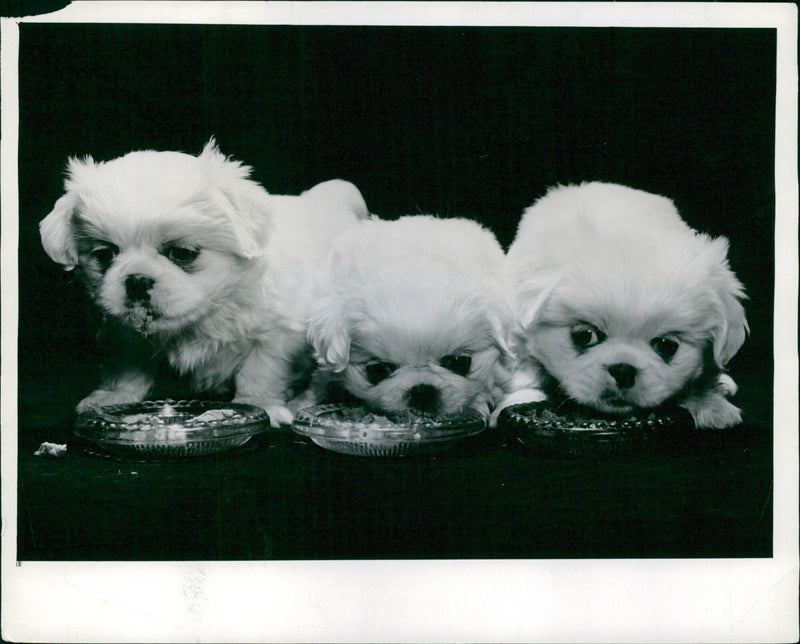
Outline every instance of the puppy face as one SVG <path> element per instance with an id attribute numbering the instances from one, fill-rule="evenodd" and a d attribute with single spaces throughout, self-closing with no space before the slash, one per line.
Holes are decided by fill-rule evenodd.
<path id="1" fill-rule="evenodd" d="M 195 323 L 209 312 L 209 305 L 230 300 L 239 292 L 246 277 L 247 261 L 237 256 L 233 248 L 197 226 L 198 218 L 193 219 L 193 225 L 147 223 L 123 234 L 106 217 L 93 222 L 91 214 L 83 212 L 74 216 L 72 221 L 80 270 L 95 301 L 108 314 L 144 334 L 156 333 L 175 333 Z"/>
<path id="2" fill-rule="evenodd" d="M 563 285 L 555 290 L 544 306 L 536 322 L 525 335 L 525 350 L 536 359 L 570 399 L 605 413 L 628 414 L 639 409 L 654 408 L 677 396 L 691 383 L 698 380 L 713 363 L 713 349 L 708 321 L 713 318 L 712 306 L 689 293 L 677 298 L 659 298 L 657 294 L 631 294 L 623 303 L 614 292 L 586 291 L 584 284 Z"/>
<path id="3" fill-rule="evenodd" d="M 255 289 L 258 271 L 252 262 L 270 227 L 259 187 L 246 179 L 248 170 L 222 156 L 211 141 L 199 158 L 172 152 L 136 152 L 106 163 L 72 159 L 69 164 L 66 192 L 40 226 L 44 249 L 67 269 L 77 267 L 92 297 L 105 313 L 145 335 L 179 333 L 217 311 L 221 303 L 244 305 L 247 289 Z"/>
<path id="4" fill-rule="evenodd" d="M 595 183 L 556 189 L 526 211 L 508 255 L 507 278 L 513 286 L 517 327 L 513 346 L 522 370 L 544 372 L 568 398 L 605 413 L 628 414 L 635 410 L 657 407 L 669 401 L 679 402 L 714 384 L 715 378 L 745 340 L 747 325 L 741 303 L 743 288 L 728 266 L 726 238 L 712 238 L 688 228 L 670 200 L 622 186 Z"/>
<path id="5" fill-rule="evenodd" d="M 346 389 L 372 409 L 395 412 L 411 410 L 437 416 L 456 414 L 469 407 L 488 417 L 503 347 L 498 329 L 499 309 L 486 275 L 472 275 L 461 262 L 475 255 L 476 264 L 500 266 L 503 254 L 487 230 L 471 238 L 478 226 L 469 221 L 460 246 L 450 233 L 461 234 L 460 225 L 424 217 L 408 218 L 396 222 L 365 222 L 360 229 L 342 237 L 326 283 L 331 287 L 311 321 L 308 334 L 322 368 L 332 374 Z M 457 262 L 450 258 L 445 247 L 449 244 L 463 255 Z"/>
<path id="6" fill-rule="evenodd" d="M 342 382 L 349 391 L 373 408 L 390 411 L 412 410 L 433 415 L 451 415 L 470 407 L 487 414 L 486 383 L 491 381 L 491 371 L 500 354 L 488 320 L 480 314 L 480 303 L 473 300 L 451 301 L 436 301 L 427 295 L 401 289 L 393 292 L 391 298 L 372 297 L 351 303 L 353 309 L 345 321 L 349 343 L 349 357 L 341 373 Z"/>

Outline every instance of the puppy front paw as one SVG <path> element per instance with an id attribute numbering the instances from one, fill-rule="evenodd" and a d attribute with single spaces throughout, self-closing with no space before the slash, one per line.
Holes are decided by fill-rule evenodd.
<path id="1" fill-rule="evenodd" d="M 294 418 L 294 413 L 288 408 L 286 404 L 267 401 L 253 397 L 247 396 L 233 398 L 233 402 L 238 403 L 247 404 L 263 408 L 269 415 L 271 427 L 277 428 L 283 425 L 291 425 Z"/>
<path id="2" fill-rule="evenodd" d="M 727 374 L 722 373 L 717 376 L 716 388 L 722 395 L 730 397 L 736 394 L 738 387 L 734 380 Z"/>
<path id="3" fill-rule="evenodd" d="M 97 409 L 108 405 L 112 405 L 139 402 L 144 398 L 133 395 L 130 391 L 116 389 L 112 390 L 104 389 L 97 389 L 78 403 L 75 410 L 78 414 Z"/>
<path id="4" fill-rule="evenodd" d="M 320 403 L 321 399 L 316 392 L 309 388 L 293 398 L 288 403 L 288 407 L 290 411 L 296 414 L 299 411 L 308 407 L 314 406 Z"/>
<path id="5" fill-rule="evenodd" d="M 292 424 L 294 417 L 294 413 L 287 407 L 283 405 L 270 405 L 265 408 L 270 418 L 271 425 L 273 428 L 277 428 L 281 426 L 288 426 Z"/>
<path id="6" fill-rule="evenodd" d="M 529 388 L 516 391 L 506 396 L 497 406 L 489 417 L 489 427 L 493 428 L 497 426 L 497 422 L 500 414 L 505 408 L 515 405 L 533 402 L 541 402 L 547 399 L 546 394 L 541 389 L 535 388 Z"/>
<path id="7" fill-rule="evenodd" d="M 152 388 L 153 381 L 147 373 L 136 369 L 120 372 L 102 381 L 102 386 L 80 401 L 76 407 L 76 412 L 81 413 L 109 405 L 139 402 L 146 399 Z"/>
<path id="8" fill-rule="evenodd" d="M 714 392 L 708 392 L 697 398 L 689 399 L 680 405 L 689 411 L 694 419 L 697 428 L 720 429 L 732 427 L 742 423 L 741 410 L 727 400 L 724 396 Z"/>

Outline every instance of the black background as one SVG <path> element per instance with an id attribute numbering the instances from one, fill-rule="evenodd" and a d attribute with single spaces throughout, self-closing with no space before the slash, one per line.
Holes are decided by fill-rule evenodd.
<path id="1" fill-rule="evenodd" d="M 752 335 L 731 367 L 763 366 L 770 362 L 773 296 L 775 31 L 767 30 L 687 29 L 441 28 L 65 25 L 20 25 L 20 363 L 23 375 L 68 353 L 84 358 L 94 335 L 77 288 L 42 252 L 36 227 L 62 192 L 62 170 L 70 154 L 108 160 L 134 149 L 175 149 L 196 154 L 213 134 L 224 152 L 253 166 L 255 178 L 273 193 L 297 193 L 319 181 L 339 176 L 356 183 L 372 212 L 388 218 L 419 212 L 472 217 L 491 228 L 505 247 L 511 242 L 522 210 L 553 184 L 592 180 L 616 181 L 673 198 L 692 227 L 731 238 L 730 263 L 746 286 Z"/>
<path id="2" fill-rule="evenodd" d="M 520 213 L 551 185 L 590 180 L 612 181 L 672 197 L 692 227 L 731 239 L 730 263 L 747 288 L 751 335 L 730 365 L 746 417 L 769 429 L 772 421 L 772 338 L 774 269 L 775 31 L 770 29 L 538 28 L 428 28 L 292 26 L 44 25 L 20 24 L 19 263 L 19 389 L 21 433 L 36 423 L 68 422 L 75 404 L 94 387 L 96 316 L 75 277 L 60 270 L 42 251 L 36 227 L 62 193 L 62 173 L 68 155 L 89 155 L 105 161 L 135 149 L 175 149 L 197 154 L 212 134 L 224 153 L 251 165 L 256 179 L 272 193 L 296 193 L 326 179 L 340 177 L 356 183 L 371 211 L 389 219 L 412 212 L 471 217 L 490 227 L 505 247 L 512 241 Z M 712 535 L 696 535 L 687 550 L 717 554 L 763 554 L 765 545 L 709 546 Z M 323 557 L 347 551 L 326 550 L 318 544 L 309 550 Z M 646 539 L 638 535 L 636 554 L 647 555 Z M 486 539 L 476 550 L 492 551 Z M 683 552 L 672 544 L 664 552 Z M 608 527 L 609 544 L 616 528 Z"/>

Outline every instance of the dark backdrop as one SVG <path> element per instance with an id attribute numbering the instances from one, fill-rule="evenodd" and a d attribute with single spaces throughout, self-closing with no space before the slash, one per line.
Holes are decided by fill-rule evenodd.
<path id="1" fill-rule="evenodd" d="M 255 178 L 273 193 L 296 193 L 322 180 L 340 176 L 358 184 L 372 212 L 388 217 L 421 212 L 472 217 L 493 229 L 504 246 L 511 242 L 521 211 L 552 184 L 597 179 L 622 183 L 672 197 L 692 227 L 731 238 L 730 261 L 750 293 L 747 311 L 753 333 L 730 366 L 738 380 L 754 375 L 766 417 L 771 399 L 774 197 L 775 31 L 766 29 L 520 28 L 429 28 L 292 26 L 20 25 L 20 402 L 72 405 L 92 388 L 95 319 L 79 286 L 46 257 L 40 246 L 37 225 L 60 195 L 66 157 L 89 154 L 104 161 L 138 148 L 175 149 L 197 154 L 212 134 L 224 152 L 253 166 Z M 67 382 L 69 400 L 56 402 L 49 392 Z"/>
<path id="2" fill-rule="evenodd" d="M 774 268 L 775 30 L 711 29 L 419 28 L 58 25 L 20 24 L 19 545 L 19 559 L 215 559 L 396 557 L 769 556 L 772 548 L 772 330 Z M 32 456 L 40 441 L 69 442 L 74 406 L 95 385 L 97 316 L 73 275 L 62 271 L 42 251 L 36 227 L 62 193 L 62 173 L 67 156 L 89 154 L 102 161 L 142 147 L 198 152 L 213 134 L 224 152 L 253 166 L 255 177 L 274 193 L 296 193 L 322 180 L 339 176 L 357 183 L 372 211 L 388 218 L 421 212 L 472 217 L 494 230 L 503 245 L 511 243 L 521 211 L 553 184 L 597 179 L 618 182 L 672 197 L 693 227 L 731 239 L 730 263 L 747 287 L 751 336 L 730 365 L 746 420 L 744 430 L 686 446 L 653 461 L 618 463 L 527 459 L 500 435 L 435 461 L 372 462 L 333 455 L 283 433 L 272 433 L 251 452 L 169 465 L 115 463 L 73 448 L 62 462 Z"/>

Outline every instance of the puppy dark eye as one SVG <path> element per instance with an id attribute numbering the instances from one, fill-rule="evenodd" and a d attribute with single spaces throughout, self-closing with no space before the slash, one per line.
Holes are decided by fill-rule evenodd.
<path id="1" fill-rule="evenodd" d="M 594 326 L 589 324 L 578 324 L 571 329 L 570 334 L 572 342 L 577 349 L 586 349 L 596 345 L 604 341 L 606 336 Z"/>
<path id="2" fill-rule="evenodd" d="M 119 248 L 112 244 L 105 245 L 98 245 L 91 250 L 91 255 L 100 265 L 104 269 L 108 268 L 119 252 Z"/>
<path id="3" fill-rule="evenodd" d="M 372 385 L 376 385 L 390 376 L 396 369 L 396 365 L 386 362 L 373 362 L 366 365 L 365 370 L 367 379 Z"/>
<path id="4" fill-rule="evenodd" d="M 167 258 L 178 266 L 185 266 L 192 263 L 199 256 L 199 250 L 179 245 L 168 246 L 165 252 Z"/>
<path id="5" fill-rule="evenodd" d="M 673 338 L 665 336 L 661 336 L 651 340 L 651 345 L 655 352 L 665 361 L 669 361 L 674 356 L 678 349 L 679 343 Z"/>
<path id="6" fill-rule="evenodd" d="M 458 375 L 465 376 L 469 373 L 471 366 L 471 356 L 466 354 L 451 354 L 442 358 L 440 362 L 441 366 L 457 374 Z"/>

